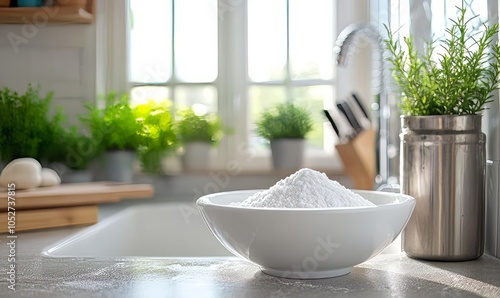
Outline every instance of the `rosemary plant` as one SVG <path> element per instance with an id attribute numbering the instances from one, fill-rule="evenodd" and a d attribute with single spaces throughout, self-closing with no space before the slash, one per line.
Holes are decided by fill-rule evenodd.
<path id="1" fill-rule="evenodd" d="M 472 28 L 471 23 L 477 16 L 467 19 L 465 6 L 462 2 L 462 7 L 457 7 L 459 12 L 456 20 L 451 20 L 452 26 L 446 29 L 446 39 L 441 41 L 435 40 L 426 44 L 426 52 L 422 55 L 418 53 L 414 46 L 412 36 L 404 37 L 404 43 L 408 49 L 404 50 L 394 35 L 386 25 L 388 36 L 385 43 L 391 55 L 388 60 L 392 65 L 393 75 L 402 95 L 401 108 L 403 115 L 411 116 L 438 115 L 470 115 L 480 113 L 491 100 L 493 91 L 499 88 L 497 79 L 500 72 L 500 45 L 492 40 L 499 31 L 499 25 L 495 24 L 490 27 L 483 23 L 483 31 Z M 435 50 L 439 44 L 443 51 L 434 57 Z"/>

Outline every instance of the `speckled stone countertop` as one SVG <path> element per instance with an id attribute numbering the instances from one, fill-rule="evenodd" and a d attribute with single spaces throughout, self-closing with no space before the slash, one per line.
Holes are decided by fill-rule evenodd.
<path id="1" fill-rule="evenodd" d="M 261 273 L 257 266 L 236 258 L 185 258 L 181 259 L 163 258 L 52 258 L 41 255 L 43 248 L 82 229 L 80 228 L 65 228 L 37 232 L 19 233 L 16 244 L 16 280 L 15 291 L 9 289 L 8 272 L 10 263 L 8 259 L 9 251 L 6 234 L 1 235 L 0 260 L 1 275 L 0 286 L 0 297 L 184 297 L 370 297 L 500 297 L 500 260 L 486 255 L 475 261 L 465 262 L 429 262 L 413 260 L 402 254 L 382 254 L 354 268 L 351 274 L 335 278 L 316 280 L 297 280 L 278 278 Z"/>

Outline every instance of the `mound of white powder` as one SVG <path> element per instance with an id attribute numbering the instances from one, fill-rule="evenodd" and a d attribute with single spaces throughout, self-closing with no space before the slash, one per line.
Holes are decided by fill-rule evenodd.
<path id="1" fill-rule="evenodd" d="M 374 204 L 355 193 L 347 189 L 336 181 L 331 180 L 323 173 L 308 168 L 304 168 L 277 183 L 267 190 L 256 193 L 242 202 L 234 205 L 249 207 L 280 208 L 316 208 L 339 207 L 370 206 L 375 206 Z"/>

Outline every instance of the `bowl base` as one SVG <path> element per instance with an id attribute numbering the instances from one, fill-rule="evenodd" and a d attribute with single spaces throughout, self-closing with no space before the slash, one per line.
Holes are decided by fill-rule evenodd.
<path id="1" fill-rule="evenodd" d="M 348 274 L 352 271 L 352 267 L 343 268 L 339 269 L 322 271 L 289 271 L 291 270 L 284 271 L 267 268 L 261 268 L 262 272 L 272 276 L 287 278 L 294 279 L 320 279 L 336 277 L 341 276 Z"/>

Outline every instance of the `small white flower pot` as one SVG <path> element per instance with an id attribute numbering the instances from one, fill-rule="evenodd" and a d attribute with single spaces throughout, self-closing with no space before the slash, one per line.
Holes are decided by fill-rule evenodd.
<path id="1" fill-rule="evenodd" d="M 124 182 L 129 183 L 133 181 L 133 166 L 136 156 L 135 152 L 131 151 L 108 151 L 104 153 L 104 165 L 105 179 L 108 181 Z"/>
<path id="2" fill-rule="evenodd" d="M 210 169 L 210 162 L 211 160 L 210 155 L 212 147 L 212 144 L 207 142 L 192 142 L 184 145 L 184 154 L 182 157 L 182 162 L 184 170 L 191 171 L 201 171 Z"/>
<path id="3" fill-rule="evenodd" d="M 275 169 L 283 170 L 298 169 L 302 168 L 303 164 L 304 155 L 305 147 L 305 139 L 272 139 L 271 142 L 272 159 L 273 165 Z"/>

